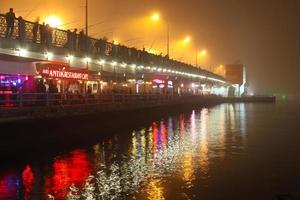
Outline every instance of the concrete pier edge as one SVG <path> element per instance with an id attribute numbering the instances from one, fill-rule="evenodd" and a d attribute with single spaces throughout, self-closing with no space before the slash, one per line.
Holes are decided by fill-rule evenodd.
<path id="1" fill-rule="evenodd" d="M 127 111 L 132 111 L 145 109 L 157 108 L 161 108 L 162 110 L 167 107 L 173 107 L 190 105 L 191 106 L 201 106 L 214 105 L 224 103 L 276 103 L 276 97 L 229 97 L 207 96 L 203 96 L 201 97 L 192 97 L 188 99 L 180 99 L 172 101 L 158 102 L 143 102 L 135 103 L 137 102 L 117 103 L 96 104 L 78 105 L 55 105 L 49 106 L 14 108 L 0 108 L 0 123 L 12 122 L 15 121 L 35 119 L 41 119 L 56 118 L 72 116 L 76 116 L 98 114 L 102 114 L 114 112 Z"/>

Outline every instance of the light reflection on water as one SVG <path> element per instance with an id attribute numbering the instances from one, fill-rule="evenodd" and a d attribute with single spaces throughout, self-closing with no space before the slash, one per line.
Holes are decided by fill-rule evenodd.
<path id="1" fill-rule="evenodd" d="M 246 127 L 245 104 L 232 105 L 228 104 L 223 104 L 215 107 L 192 111 L 190 114 L 182 114 L 158 121 L 154 121 L 147 127 L 132 132 L 130 142 L 119 141 L 117 137 L 99 143 L 88 149 L 77 149 L 67 154 L 54 157 L 52 164 L 48 164 L 41 170 L 35 170 L 36 166 L 32 167 L 28 165 L 19 172 L 0 176 L 0 197 L 22 196 L 26 199 L 30 199 L 30 195 L 35 198 L 43 193 L 43 198 L 50 199 L 126 199 L 165 199 L 168 186 L 174 180 L 180 184 L 182 190 L 194 187 L 194 181 L 201 181 L 204 186 L 211 176 L 210 168 L 216 162 L 223 159 L 230 154 L 242 154 L 246 143 Z M 37 176 L 41 184 L 36 184 Z"/>

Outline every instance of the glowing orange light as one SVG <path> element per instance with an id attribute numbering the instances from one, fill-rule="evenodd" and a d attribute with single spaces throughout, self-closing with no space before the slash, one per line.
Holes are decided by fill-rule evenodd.
<path id="1" fill-rule="evenodd" d="M 152 15 L 151 19 L 154 21 L 158 21 L 160 19 L 160 15 L 157 13 L 156 13 Z"/>
<path id="2" fill-rule="evenodd" d="M 54 28 L 56 28 L 61 27 L 63 23 L 62 22 L 62 21 L 59 17 L 55 16 L 48 16 L 47 18 L 46 16 L 45 23 Z"/>
<path id="3" fill-rule="evenodd" d="M 157 54 L 157 52 L 156 51 L 151 49 L 152 50 L 147 50 L 147 52 L 153 54 Z"/>
<path id="4" fill-rule="evenodd" d="M 207 53 L 207 51 L 206 50 L 202 50 L 201 53 L 202 55 L 206 55 Z"/>
<path id="5" fill-rule="evenodd" d="M 119 39 L 115 39 L 112 41 L 114 45 L 119 45 L 121 43 L 117 40 Z"/>
<path id="6" fill-rule="evenodd" d="M 185 43 L 190 43 L 191 41 L 191 37 L 190 36 L 186 36 L 183 41 Z"/>

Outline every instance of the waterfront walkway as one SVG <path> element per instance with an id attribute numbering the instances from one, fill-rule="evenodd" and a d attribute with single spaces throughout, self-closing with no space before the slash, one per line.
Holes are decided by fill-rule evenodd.
<path id="1" fill-rule="evenodd" d="M 94 114 L 99 113 L 120 111 L 140 109 L 155 107 L 196 104 L 202 105 L 207 104 L 218 103 L 222 102 L 222 98 L 217 96 L 188 95 L 174 95 L 142 94 L 138 95 L 132 94 L 111 94 L 91 95 L 87 95 L 83 97 L 79 97 L 74 95 L 66 97 L 59 94 L 23 94 L 14 97 L 13 100 L 8 101 L 2 100 L 0 110 L 0 121 L 9 121 L 19 119 L 55 117 L 77 115 Z"/>
<path id="2" fill-rule="evenodd" d="M 79 115 L 99 114 L 109 112 L 132 111 L 139 109 L 157 108 L 183 106 L 203 106 L 224 103 L 265 102 L 273 103 L 276 101 L 275 97 L 224 97 L 213 95 L 193 95 L 189 94 L 181 95 L 139 94 L 109 94 L 93 95 L 79 96 L 75 95 L 63 96 L 60 94 L 47 94 L 19 94 L 8 101 L 2 100 L 0 108 L 0 122 L 28 119 L 43 118 L 68 116 Z"/>

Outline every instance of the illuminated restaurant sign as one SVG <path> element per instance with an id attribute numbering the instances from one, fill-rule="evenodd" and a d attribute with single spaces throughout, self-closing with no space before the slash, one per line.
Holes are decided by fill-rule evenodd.
<path id="1" fill-rule="evenodd" d="M 84 80 L 88 80 L 88 74 L 86 73 L 72 71 L 66 70 L 62 70 L 46 69 L 42 69 L 42 74 L 52 78 L 60 78 L 73 79 Z"/>
<path id="2" fill-rule="evenodd" d="M 173 81 L 169 81 L 167 82 L 168 84 L 168 88 L 173 88 Z"/>
<path id="3" fill-rule="evenodd" d="M 162 80 L 158 79 L 154 79 L 153 82 L 157 84 L 163 84 L 165 82 Z"/>

